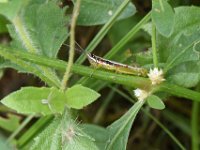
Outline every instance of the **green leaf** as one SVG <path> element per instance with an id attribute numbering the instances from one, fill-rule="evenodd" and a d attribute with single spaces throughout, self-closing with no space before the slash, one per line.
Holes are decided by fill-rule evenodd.
<path id="1" fill-rule="evenodd" d="M 54 2 L 44 3 L 39 3 L 30 1 L 28 5 L 21 10 L 21 13 L 12 20 L 13 25 L 9 25 L 9 31 L 14 41 L 13 45 L 15 45 L 15 47 L 24 49 L 30 52 L 33 52 L 42 55 L 47 56 L 51 58 L 55 58 L 61 45 L 65 41 L 68 34 L 68 31 L 65 25 L 69 20 L 64 16 L 65 10 L 60 9 Z"/>
<path id="2" fill-rule="evenodd" d="M 147 98 L 147 102 L 149 106 L 150 107 L 156 109 L 161 110 L 165 108 L 165 106 L 163 102 L 159 97 L 155 95 L 152 95 Z"/>
<path id="3" fill-rule="evenodd" d="M 166 62 L 169 57 L 174 50 L 176 50 L 175 47 L 179 45 L 178 40 L 182 40 L 179 38 L 184 35 L 187 40 L 188 38 L 188 42 L 190 45 L 193 41 L 195 39 L 191 38 L 192 33 L 194 35 L 192 36 L 198 37 L 199 31 L 200 33 L 199 27 L 200 21 L 199 16 L 200 12 L 200 8 L 192 6 L 193 7 L 183 6 L 185 7 L 181 7 L 175 8 L 175 18 L 174 31 L 172 35 L 168 38 L 164 37 L 159 34 L 158 35 L 157 39 L 158 41 L 158 47 L 160 59 L 160 62 Z M 185 43 L 183 48 L 185 48 L 189 45 L 186 44 Z M 180 46 L 178 49 L 180 50 Z M 172 49 L 173 46 L 174 48 Z"/>
<path id="4" fill-rule="evenodd" d="M 65 107 L 66 100 L 63 93 L 57 89 L 55 88 L 50 88 L 44 87 L 40 88 L 34 87 L 26 87 L 10 94 L 4 98 L 3 98 L 1 102 L 5 105 L 15 110 L 20 113 L 31 114 L 37 113 L 45 115 L 55 113 L 61 113 L 64 109 L 64 105 Z"/>
<path id="5" fill-rule="evenodd" d="M 46 115 L 54 113 L 61 113 L 63 110 L 65 105 L 72 108 L 80 109 L 96 100 L 100 95 L 94 91 L 88 88 L 84 87 L 80 85 L 76 85 L 71 88 L 68 89 L 66 93 L 64 93 L 59 90 L 55 88 L 50 88 L 44 87 L 40 88 L 34 87 L 27 87 L 23 88 L 20 90 L 10 94 L 1 101 L 3 104 L 19 112 L 19 113 L 32 114 L 37 113 L 41 114 Z"/>
<path id="6" fill-rule="evenodd" d="M 101 150 L 105 149 L 105 144 L 107 141 L 108 137 L 108 133 L 106 129 L 102 127 L 96 125 L 90 124 L 82 124 L 81 127 L 85 133 L 89 135 L 89 136 L 94 138 L 96 140 L 94 141 L 98 148 Z"/>
<path id="7" fill-rule="evenodd" d="M 107 131 L 108 129 L 109 138 L 107 143 L 106 150 L 126 150 L 126 145 L 128 141 L 128 136 L 134 120 L 138 112 L 141 108 L 143 105 L 145 101 L 137 101 L 128 112 L 119 119 L 113 123 L 109 126 L 108 125 Z"/>
<path id="8" fill-rule="evenodd" d="M 96 100 L 100 95 L 101 94 L 99 94 L 95 91 L 89 88 L 79 85 L 76 85 L 71 88 L 67 89 L 66 93 L 65 93 L 67 101 L 67 105 L 72 108 L 78 109 L 82 109 L 85 105 L 86 106 Z"/>
<path id="9" fill-rule="evenodd" d="M 116 1 L 110 0 L 82 0 L 81 3 L 80 11 L 77 23 L 79 25 L 97 25 L 106 23 L 109 19 L 112 16 L 123 1 L 124 0 L 114 0 Z M 131 2 L 124 11 L 119 17 L 118 20 L 126 18 L 131 16 L 135 14 L 136 10 L 134 5 Z"/>
<path id="10" fill-rule="evenodd" d="M 184 63 L 183 63 L 175 67 L 171 70 L 169 72 L 167 79 L 167 81 L 172 82 L 180 86 L 188 88 L 195 87 L 198 83 L 200 80 L 200 62 L 193 61 L 189 61 Z"/>
<path id="11" fill-rule="evenodd" d="M 12 20 L 11 19 L 12 24 L 8 25 L 8 29 L 11 36 L 13 40 L 12 42 L 12 46 L 21 50 L 25 50 L 29 52 L 45 56 L 52 58 L 56 58 L 58 51 L 63 43 L 66 39 L 68 35 L 68 31 L 65 25 L 70 20 L 65 17 L 65 9 L 61 9 L 57 6 L 56 2 L 48 2 L 47 4 L 45 0 L 41 1 L 29 0 L 31 1 L 26 1 L 26 5 L 24 5 Z M 23 68 L 19 71 L 25 71 L 29 73 L 33 73 L 38 76 L 44 81 L 51 86 L 55 86 L 60 87 L 60 81 L 55 72 L 52 68 L 43 67 L 34 65 L 26 62 L 21 63 L 17 61 L 11 62 L 15 64 L 20 67 L 14 68 L 16 69 Z M 26 66 L 30 66 L 30 68 Z M 11 66 L 14 67 L 16 66 Z"/>
<path id="12" fill-rule="evenodd" d="M 71 118 L 69 111 L 65 111 L 65 112 L 61 118 L 61 116 L 57 116 L 52 123 L 35 138 L 35 143 L 31 146 L 31 150 L 44 150 L 44 149 L 48 150 L 52 149 L 53 150 L 98 150 L 97 146 L 94 143 L 94 139 L 92 138 L 84 132 L 83 132 L 77 123 L 73 120 Z"/>
<path id="13" fill-rule="evenodd" d="M 152 11 L 151 16 L 152 14 L 152 19 L 156 26 L 156 28 L 159 32 L 161 34 L 164 36 L 169 37 L 171 34 L 173 30 L 174 26 L 174 21 L 175 17 L 174 12 L 172 8 L 167 2 L 166 0 L 153 0 L 152 3 Z"/>
<path id="14" fill-rule="evenodd" d="M 0 3 L 0 14 L 4 15 L 8 20 L 12 21 L 16 16 L 19 12 L 23 5 L 24 2 L 25 4 L 25 1 L 21 0 L 11 0 L 7 2 Z"/>
<path id="15" fill-rule="evenodd" d="M 0 127 L 8 131 L 12 132 L 16 130 L 19 126 L 20 125 L 20 121 L 21 117 L 11 114 L 10 115 L 9 113 L 7 118 L 0 117 Z"/>
<path id="16" fill-rule="evenodd" d="M 197 55 L 197 53 L 194 49 L 194 45 L 195 47 L 196 43 L 200 42 L 200 31 L 198 31 L 193 33 L 192 33 L 188 35 L 182 35 L 178 40 L 173 42 L 170 50 L 171 50 L 170 54 L 167 60 L 164 70 L 167 71 L 173 67 L 180 64 L 184 62 L 196 60 L 196 61 L 199 60 L 199 55 Z"/>
<path id="17" fill-rule="evenodd" d="M 0 135 L 0 148 L 3 150 L 13 150 L 13 148 L 9 145 L 8 144 L 8 143 L 5 138 Z"/>

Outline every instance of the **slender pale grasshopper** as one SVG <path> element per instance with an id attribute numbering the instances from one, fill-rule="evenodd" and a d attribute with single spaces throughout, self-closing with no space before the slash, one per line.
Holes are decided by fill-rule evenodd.
<path id="1" fill-rule="evenodd" d="M 80 45 L 77 43 L 76 43 L 80 49 L 75 49 L 77 50 L 84 53 L 87 57 L 91 65 L 96 68 L 102 68 L 107 70 L 116 71 L 117 73 L 130 74 L 130 75 L 145 76 L 143 77 L 147 76 L 148 71 L 147 69 L 135 66 L 131 66 L 124 64 L 109 60 L 102 58 L 93 54 L 89 53 L 82 49 Z"/>

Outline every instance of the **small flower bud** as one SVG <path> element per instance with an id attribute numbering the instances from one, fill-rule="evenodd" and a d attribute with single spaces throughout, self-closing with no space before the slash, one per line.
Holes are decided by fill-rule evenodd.
<path id="1" fill-rule="evenodd" d="M 149 93 L 144 90 L 142 90 L 138 88 L 135 90 L 134 89 L 134 93 L 138 100 L 141 101 L 146 99 L 149 95 Z"/>
<path id="2" fill-rule="evenodd" d="M 157 85 L 166 80 L 164 79 L 163 75 L 163 71 L 161 68 L 160 70 L 157 68 L 153 68 L 155 69 L 150 69 L 149 74 L 148 72 L 148 76 L 152 83 L 152 85 Z"/>

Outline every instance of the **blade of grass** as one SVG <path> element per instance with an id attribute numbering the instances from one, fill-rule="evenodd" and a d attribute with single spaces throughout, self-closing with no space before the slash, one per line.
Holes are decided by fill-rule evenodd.
<path id="1" fill-rule="evenodd" d="M 184 116 L 181 115 L 167 109 L 166 108 L 163 112 L 162 110 L 162 116 L 166 119 L 172 123 L 174 123 L 172 124 L 181 130 L 181 131 L 190 136 L 191 136 L 192 133 L 190 125 L 190 120 Z"/>
<path id="2" fill-rule="evenodd" d="M 27 132 L 24 132 L 26 133 L 22 135 L 17 142 L 17 145 L 19 149 L 21 148 L 27 143 L 31 140 L 32 140 L 32 138 L 43 130 L 50 122 L 51 121 L 53 120 L 53 116 L 51 115 L 43 117 L 42 117 L 32 126 L 31 127 Z"/>
<path id="3" fill-rule="evenodd" d="M 151 38 L 152 44 L 152 50 L 153 58 L 154 68 L 157 68 L 158 66 L 158 59 L 157 55 L 156 42 L 156 28 L 154 24 L 152 22 L 152 34 Z"/>
<path id="4" fill-rule="evenodd" d="M 144 17 L 142 17 L 144 18 L 140 20 L 142 21 L 140 21 L 125 35 L 113 48 L 103 57 L 109 59 L 114 57 L 120 49 L 124 46 L 129 42 L 131 38 L 133 38 L 136 33 L 141 29 L 141 27 L 149 21 L 151 17 L 151 12 L 150 12 Z"/>
<path id="5" fill-rule="evenodd" d="M 199 102 L 193 102 L 192 111 L 191 127 L 192 129 L 192 150 L 199 150 L 199 111 L 200 113 L 199 109 L 200 107 Z"/>
<path id="6" fill-rule="evenodd" d="M 107 107 L 112 99 L 115 93 L 115 91 L 113 90 L 111 90 L 108 95 L 103 101 L 103 102 L 97 112 L 93 120 L 93 123 L 98 124 L 101 120 Z"/>
<path id="7" fill-rule="evenodd" d="M 28 123 L 33 119 L 35 115 L 31 115 L 27 117 L 21 124 L 10 136 L 7 140 L 7 142 L 9 142 L 13 140 L 17 134 L 21 132 Z"/>
<path id="8" fill-rule="evenodd" d="M 131 0 L 124 0 L 123 2 L 116 11 L 110 19 L 101 29 L 98 33 L 90 43 L 86 49 L 85 50 L 89 52 L 92 52 L 93 49 L 94 51 L 94 49 L 100 42 L 109 30 L 113 25 L 118 17 L 128 5 L 130 1 Z M 78 58 L 76 62 L 77 64 L 81 64 L 86 58 L 86 57 L 84 54 L 82 55 Z"/>

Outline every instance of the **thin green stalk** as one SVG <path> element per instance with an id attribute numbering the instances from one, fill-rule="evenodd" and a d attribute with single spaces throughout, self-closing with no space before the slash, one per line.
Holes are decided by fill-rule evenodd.
<path id="1" fill-rule="evenodd" d="M 162 84 L 157 86 L 157 90 L 156 88 L 157 91 L 161 91 L 169 93 L 178 97 L 182 97 L 188 99 L 192 99 L 192 100 L 200 102 L 200 93 L 186 88 L 183 88 L 183 87 L 172 84 L 165 82 Z"/>
<path id="2" fill-rule="evenodd" d="M 146 78 L 135 76 L 126 75 L 122 74 L 116 74 L 118 73 L 102 70 L 95 70 L 95 73 L 93 68 L 74 64 L 72 67 L 72 72 L 75 73 L 85 76 L 91 77 L 91 72 L 93 72 L 92 76 L 95 78 L 107 81 L 116 83 L 121 84 L 132 87 L 138 87 L 142 88 L 145 87 L 143 86 L 148 87 L 148 85 L 151 85 L 149 80 Z M 35 63 L 36 64 L 47 66 L 64 72 L 67 65 L 67 63 L 61 60 L 55 59 L 51 59 L 47 57 L 37 55 L 25 52 L 23 52 L 19 50 L 15 50 L 4 48 L 0 46 L 0 56 L 3 56 L 4 58 L 4 55 L 11 54 L 18 59 L 21 58 L 26 61 Z M 5 59 L 10 59 L 9 57 Z"/>
<path id="3" fill-rule="evenodd" d="M 192 133 L 192 132 L 190 124 L 190 120 L 184 116 L 183 116 L 180 114 L 178 114 L 170 110 L 166 109 L 163 111 L 162 112 L 162 116 L 169 121 L 175 126 L 181 130 L 184 132 L 182 133 L 188 134 L 186 135 L 193 136 L 191 135 Z"/>
<path id="4" fill-rule="evenodd" d="M 158 59 L 157 55 L 156 40 L 156 28 L 154 24 L 152 22 L 152 37 L 151 35 L 152 49 L 153 59 L 154 67 L 157 68 L 158 66 Z"/>
<path id="5" fill-rule="evenodd" d="M 68 81 L 70 76 L 70 72 L 73 64 L 74 59 L 75 43 L 75 30 L 76 22 L 78 17 L 80 6 L 81 0 L 77 0 L 74 8 L 71 22 L 70 37 L 70 48 L 69 55 L 68 64 L 66 68 L 66 71 L 65 71 L 61 85 L 61 90 L 64 91 L 67 86 Z"/>
<path id="6" fill-rule="evenodd" d="M 104 115 L 105 110 L 112 99 L 115 93 L 114 89 L 113 91 L 112 89 L 109 93 L 109 95 L 103 100 L 103 104 L 101 106 L 98 110 L 94 118 L 93 123 L 98 124 L 96 123 L 100 123 L 98 122 L 102 119 L 103 113 Z"/>
<path id="7" fill-rule="evenodd" d="M 27 117 L 21 124 L 11 135 L 7 140 L 7 142 L 9 142 L 13 140 L 18 133 L 22 131 L 27 124 L 33 119 L 35 115 L 31 115 Z"/>
<path id="8" fill-rule="evenodd" d="M 186 149 L 180 142 L 167 128 L 157 119 L 151 114 L 143 108 L 141 110 L 148 116 L 161 128 L 170 136 L 168 137 L 171 137 L 174 142 L 183 150 L 187 150 Z M 113 87 L 109 86 L 109 87 L 125 98 L 127 100 L 133 103 L 135 103 L 135 100 L 134 100 L 129 96 L 123 92 Z"/>
<path id="9" fill-rule="evenodd" d="M 19 149 L 20 149 L 31 140 L 45 128 L 53 119 L 53 115 L 47 115 L 49 116 L 41 117 L 33 126 L 32 125 L 30 129 L 21 136 L 17 142 L 17 145 Z"/>
<path id="10" fill-rule="evenodd" d="M 193 102 L 192 111 L 191 128 L 192 126 L 192 150 L 199 150 L 199 115 L 200 109 L 199 111 L 200 107 L 199 102 Z"/>
<path id="11" fill-rule="evenodd" d="M 118 8 L 114 14 L 110 19 L 101 29 L 98 33 L 90 43 L 86 49 L 85 50 L 89 52 L 92 52 L 93 49 L 94 51 L 94 49 L 100 42 L 107 33 L 109 30 L 113 25 L 118 17 L 128 5 L 130 1 L 131 0 L 124 0 L 120 6 Z M 77 60 L 76 62 L 77 64 L 81 64 L 86 58 L 86 56 L 85 55 L 81 55 Z"/>
<path id="12" fill-rule="evenodd" d="M 96 70 L 94 73 L 92 68 L 74 64 L 72 67 L 72 72 L 85 76 L 91 77 L 91 72 L 93 72 L 93 77 L 97 79 L 104 80 L 106 81 L 124 85 L 129 87 L 144 88 L 151 88 L 151 83 L 149 79 L 141 77 L 135 76 L 126 75 L 122 74 L 118 74 L 113 72 L 101 70 Z M 3 46 L 0 45 L 0 56 L 4 57 L 5 55 L 10 54 L 19 59 L 23 59 L 23 60 L 37 64 L 46 66 L 62 71 L 64 71 L 66 67 L 67 63 L 63 61 L 56 59 L 51 59 L 46 57 L 28 53 L 10 48 Z M 161 91 L 169 93 L 176 96 L 182 97 L 199 102 L 200 100 L 200 93 L 189 89 L 165 82 L 155 87 L 154 91 Z M 7 59 L 10 60 L 9 56 Z"/>
<path id="13" fill-rule="evenodd" d="M 169 136 L 169 138 L 170 136 L 172 140 L 178 145 L 181 150 L 186 150 L 186 149 L 181 143 L 170 131 L 171 130 L 166 129 L 168 128 L 164 126 L 160 121 L 155 118 L 152 114 L 145 112 L 145 109 L 144 111 L 150 118 L 151 116 L 151 119 L 165 131 Z"/>
<path id="14" fill-rule="evenodd" d="M 115 56 L 113 55 L 116 55 L 119 50 L 128 43 L 133 36 L 141 29 L 141 27 L 149 21 L 151 17 L 151 12 L 150 12 L 144 17 L 142 17 L 144 18 L 140 20 L 128 33 L 115 45 L 105 56 L 105 58 L 109 59 L 113 57 Z"/>

